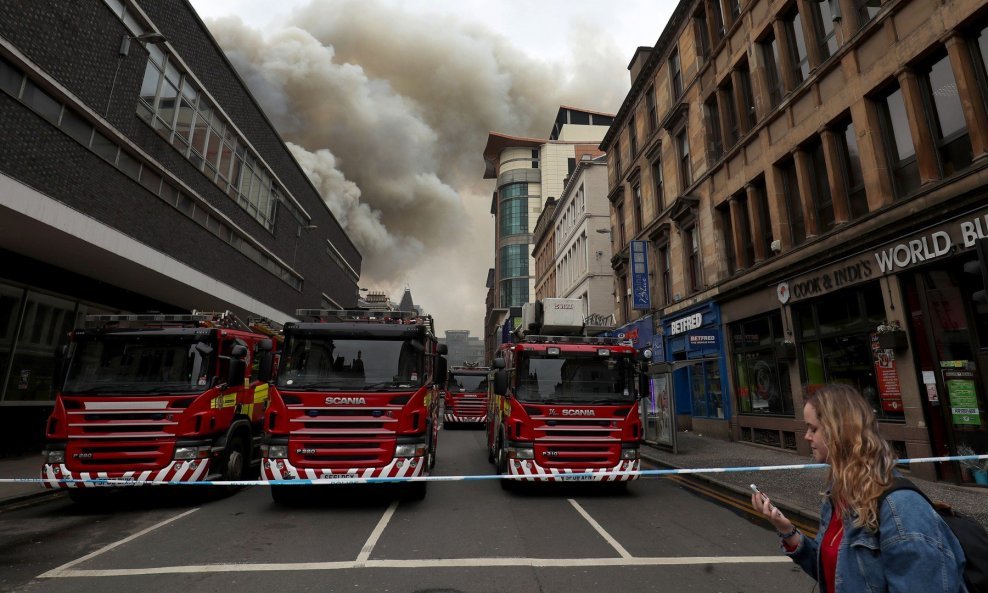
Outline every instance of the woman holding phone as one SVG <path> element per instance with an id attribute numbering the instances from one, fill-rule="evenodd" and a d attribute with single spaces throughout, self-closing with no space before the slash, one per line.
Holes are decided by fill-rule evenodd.
<path id="1" fill-rule="evenodd" d="M 890 493 L 879 506 L 879 500 L 894 478 L 895 457 L 888 443 L 879 435 L 876 417 L 864 398 L 852 387 L 840 384 L 823 386 L 808 398 L 804 407 L 805 437 L 817 462 L 829 464 L 827 486 L 820 512 L 820 527 L 815 539 L 804 537 L 766 495 L 753 488 L 752 505 L 770 521 L 780 535 L 782 548 L 804 571 L 820 583 L 822 593 L 886 592 L 891 593 L 962 593 L 966 591 L 963 580 L 964 556 L 958 541 L 930 504 L 917 492 L 902 489 Z"/>

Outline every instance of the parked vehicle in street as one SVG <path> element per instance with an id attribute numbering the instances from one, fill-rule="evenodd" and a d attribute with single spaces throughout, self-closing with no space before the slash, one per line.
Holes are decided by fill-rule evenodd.
<path id="1" fill-rule="evenodd" d="M 446 377 L 445 346 L 438 343 L 432 318 L 409 312 L 362 310 L 299 310 L 296 315 L 301 321 L 284 325 L 284 341 L 265 424 L 261 477 L 271 480 L 417 477 L 428 475 L 435 462 L 439 423 L 439 391 Z M 297 486 L 272 485 L 272 497 L 279 502 L 291 500 L 298 491 Z M 407 492 L 412 499 L 425 497 L 427 482 L 409 482 Z"/>
<path id="2" fill-rule="evenodd" d="M 272 367 L 273 340 L 267 328 L 248 326 L 230 313 L 194 313 L 187 315 L 98 315 L 86 317 L 86 327 L 74 330 L 54 372 L 55 407 L 47 422 L 42 478 L 48 488 L 65 488 L 76 501 L 95 494 L 96 487 L 176 481 L 239 480 L 258 464 L 262 420 L 268 400 L 268 382 Z"/>
<path id="3" fill-rule="evenodd" d="M 520 481 L 627 481 L 637 476 L 608 474 L 640 469 L 640 445 L 643 433 L 639 410 L 640 357 L 634 347 L 615 338 L 585 336 L 581 301 L 577 299 L 546 299 L 523 306 L 521 327 L 514 335 L 515 341 L 501 345 L 493 362 L 493 393 L 488 407 L 487 424 L 488 459 L 497 466 L 498 474 L 520 477 Z M 509 488 L 519 479 L 501 479 L 502 486 Z"/>
<path id="4" fill-rule="evenodd" d="M 483 425 L 487 417 L 488 389 L 488 375 L 490 371 L 489 367 L 469 364 L 450 368 L 446 384 L 446 396 L 444 401 L 443 418 L 443 427 L 472 424 Z"/>

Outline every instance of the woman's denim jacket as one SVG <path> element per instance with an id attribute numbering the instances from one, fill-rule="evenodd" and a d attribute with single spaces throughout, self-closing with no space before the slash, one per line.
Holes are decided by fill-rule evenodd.
<path id="1" fill-rule="evenodd" d="M 835 593 L 966 593 L 963 579 L 964 556 L 959 542 L 931 505 L 917 492 L 898 489 L 888 495 L 881 507 L 878 534 L 853 525 L 854 515 L 849 514 L 844 517 L 845 534 L 840 544 L 835 575 Z M 819 556 L 820 543 L 831 519 L 832 505 L 828 492 L 820 511 L 821 522 L 819 532 L 814 540 L 802 536 L 797 548 L 787 554 L 806 572 L 821 584 L 821 591 L 825 592 Z"/>

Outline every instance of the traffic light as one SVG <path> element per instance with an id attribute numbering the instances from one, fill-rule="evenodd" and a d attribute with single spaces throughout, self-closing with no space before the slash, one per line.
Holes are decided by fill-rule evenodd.
<path id="1" fill-rule="evenodd" d="M 974 292 L 972 296 L 974 302 L 981 304 L 988 304 L 988 293 L 985 292 L 988 287 L 988 238 L 982 238 L 975 241 L 975 249 L 978 259 L 974 261 L 969 261 L 964 264 L 964 272 L 975 274 L 980 274 L 982 279 L 982 288 Z"/>

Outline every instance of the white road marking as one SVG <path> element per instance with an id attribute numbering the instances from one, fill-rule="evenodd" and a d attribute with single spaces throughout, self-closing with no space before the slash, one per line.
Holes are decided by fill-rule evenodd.
<path id="1" fill-rule="evenodd" d="M 634 558 L 622 545 L 608 533 L 573 499 L 567 499 L 571 504 L 597 532 L 613 547 L 622 558 L 629 559 Z"/>
<path id="2" fill-rule="evenodd" d="M 388 508 L 372 532 L 359 553 L 356 562 L 362 564 L 368 560 L 372 551 L 395 511 L 399 501 L 395 501 Z"/>
<path id="3" fill-rule="evenodd" d="M 199 509 L 193 508 L 169 519 L 160 522 L 114 543 L 109 544 L 100 549 L 58 567 L 38 576 L 37 578 L 50 578 L 63 576 L 63 573 L 72 573 L 71 567 L 91 559 L 124 544 L 134 540 L 150 532 L 191 514 Z"/>
<path id="4" fill-rule="evenodd" d="M 722 564 L 790 564 L 792 560 L 782 555 L 766 556 L 707 557 L 599 558 L 546 559 L 534 558 L 473 558 L 451 559 L 377 560 L 357 561 L 263 564 L 223 564 L 124 569 L 77 569 L 50 571 L 40 577 L 53 578 L 131 576 L 170 574 L 196 574 L 234 572 L 310 571 L 341 570 L 368 568 L 380 569 L 517 567 L 544 568 L 639 566 L 672 566 Z"/>

